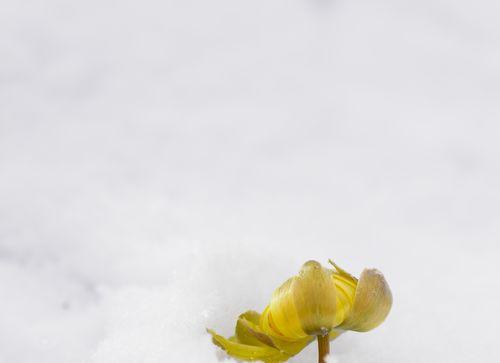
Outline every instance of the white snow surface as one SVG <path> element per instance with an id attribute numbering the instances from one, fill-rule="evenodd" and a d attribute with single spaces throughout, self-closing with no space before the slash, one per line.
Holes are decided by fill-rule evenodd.
<path id="1" fill-rule="evenodd" d="M 394 307 L 386 323 L 370 333 L 347 333 L 332 344 L 332 361 L 336 363 L 500 362 L 498 343 L 500 277 L 500 2 L 493 0 L 273 0 L 162 0 L 124 1 L 2 0 L 0 6 L 0 363 L 114 363 L 219 362 L 231 359 L 211 344 L 206 326 L 230 336 L 237 315 L 248 309 L 263 310 L 275 288 L 311 258 L 325 263 L 329 257 L 356 276 L 366 267 L 376 267 L 385 274 L 394 294 Z M 314 345 L 290 361 L 304 363 L 317 360 Z"/>

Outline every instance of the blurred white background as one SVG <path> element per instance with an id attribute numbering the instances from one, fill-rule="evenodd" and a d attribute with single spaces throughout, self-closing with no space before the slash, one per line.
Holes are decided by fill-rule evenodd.
<path id="1" fill-rule="evenodd" d="M 207 325 L 229 336 L 238 313 L 265 307 L 273 290 L 311 257 L 325 263 L 329 257 L 357 276 L 364 267 L 378 267 L 386 276 L 394 293 L 394 308 L 385 324 L 368 334 L 348 333 L 331 345 L 336 363 L 499 362 L 498 341 L 500 202 L 500 2 L 492 0 L 273 0 L 155 0 L 133 1 L 0 0 L 0 363 L 119 363 L 216 362 L 225 359 L 204 332 Z M 315 362 L 316 350 L 312 346 L 291 361 Z"/>

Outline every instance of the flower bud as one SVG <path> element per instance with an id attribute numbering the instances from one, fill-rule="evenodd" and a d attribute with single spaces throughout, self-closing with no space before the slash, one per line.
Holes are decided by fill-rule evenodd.
<path id="1" fill-rule="evenodd" d="M 334 269 L 323 268 L 317 261 L 307 261 L 296 276 L 289 279 L 274 292 L 270 303 L 260 315 L 254 311 L 247 311 L 238 318 L 234 336 L 227 339 L 210 330 L 215 343 L 236 358 L 250 360 L 261 360 L 267 363 L 283 362 L 298 353 L 317 337 L 318 341 L 327 342 L 334 339 L 346 330 L 352 330 L 362 332 L 368 331 L 378 326 L 385 320 L 392 306 L 392 294 L 384 276 L 376 269 L 364 269 L 359 280 L 330 261 Z"/>

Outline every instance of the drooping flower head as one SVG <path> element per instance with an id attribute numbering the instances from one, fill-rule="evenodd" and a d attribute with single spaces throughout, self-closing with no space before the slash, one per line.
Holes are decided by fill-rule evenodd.
<path id="1" fill-rule="evenodd" d="M 347 330 L 366 332 L 378 326 L 384 321 L 392 306 L 392 293 L 383 275 L 375 269 L 365 269 L 358 280 L 331 261 L 333 268 L 326 268 L 316 261 L 308 261 L 302 267 L 299 274 L 287 280 L 273 293 L 271 301 L 261 314 L 254 311 L 247 311 L 239 316 L 235 330 L 235 335 L 227 339 L 210 330 L 214 342 L 233 357 L 245 360 L 261 360 L 267 363 L 283 362 L 298 353 L 317 337 L 331 341 Z"/>

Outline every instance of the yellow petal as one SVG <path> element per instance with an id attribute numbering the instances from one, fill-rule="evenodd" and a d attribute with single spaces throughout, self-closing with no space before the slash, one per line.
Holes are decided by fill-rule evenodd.
<path id="1" fill-rule="evenodd" d="M 349 314 L 351 310 L 354 303 L 354 298 L 358 280 L 353 276 L 341 268 L 337 265 L 331 260 L 328 262 L 333 265 L 335 269 L 332 274 L 332 276 L 337 294 L 336 293 L 337 301 L 336 314 L 335 319 L 336 317 L 334 326 L 337 326 L 341 324 Z"/>
<path id="2" fill-rule="evenodd" d="M 392 306 L 392 293 L 383 275 L 378 270 L 372 269 L 365 269 L 361 275 L 355 292 L 354 303 L 350 312 L 346 319 L 339 327 L 342 329 L 363 332 L 373 329 L 381 324 L 387 316 Z"/>
<path id="3" fill-rule="evenodd" d="M 308 261 L 303 266 L 299 274 L 294 280 L 291 288 L 296 309 L 302 325 L 304 332 L 309 335 L 322 335 L 329 332 L 335 325 L 335 317 L 337 301 L 336 298 L 336 291 L 331 271 L 322 267 L 321 264 L 315 261 Z"/>
<path id="4" fill-rule="evenodd" d="M 269 363 L 283 362 L 289 359 L 290 356 L 278 350 L 278 349 L 267 346 L 256 346 L 239 343 L 225 338 L 211 330 L 207 331 L 212 335 L 214 343 L 226 351 L 230 355 L 236 358 L 246 360 L 260 360 Z"/>
<path id="5" fill-rule="evenodd" d="M 273 342 L 276 347 L 281 351 L 285 353 L 290 356 L 294 356 L 304 349 L 308 344 L 315 340 L 315 337 L 311 336 L 306 337 L 295 341 L 288 341 L 280 339 L 281 338 L 272 337 Z"/>
<path id="6" fill-rule="evenodd" d="M 358 281 L 358 279 L 336 264 L 333 260 L 329 259 L 328 262 L 332 265 L 333 265 L 336 270 L 336 274 L 343 277 L 344 279 L 349 281 L 353 284 L 356 285 Z"/>
<path id="7" fill-rule="evenodd" d="M 335 322 L 336 298 L 335 286 L 332 276 L 332 271 L 324 268 L 316 261 L 308 261 L 302 267 L 298 275 L 288 280 L 274 292 L 269 308 L 264 311 L 261 325 L 266 332 L 285 340 L 301 340 L 309 336 L 328 333 L 334 326 Z"/>
<path id="8" fill-rule="evenodd" d="M 278 335 L 283 339 L 288 340 L 293 340 L 305 338 L 307 335 L 304 331 L 296 309 L 291 287 L 295 278 L 292 278 L 288 280 L 274 292 L 268 309 L 263 312 L 263 317 L 265 321 L 262 326 L 268 328 L 270 333 L 274 333 Z"/>
<path id="9" fill-rule="evenodd" d="M 314 337 L 307 337 L 302 339 L 290 341 L 291 340 L 285 340 L 276 335 L 268 335 L 259 324 L 261 315 L 253 311 L 248 311 L 241 315 L 238 321 L 236 329 L 236 341 L 241 343 L 253 345 L 268 346 L 275 348 L 290 356 L 292 356 L 298 353 L 306 347 L 310 342 L 314 340 Z"/>
<path id="10" fill-rule="evenodd" d="M 259 346 L 270 346 L 276 348 L 276 347 L 271 338 L 262 331 L 259 326 L 260 317 L 261 315 L 254 311 L 248 311 L 240 315 L 236 325 L 235 334 L 235 341 L 245 344 Z"/>

